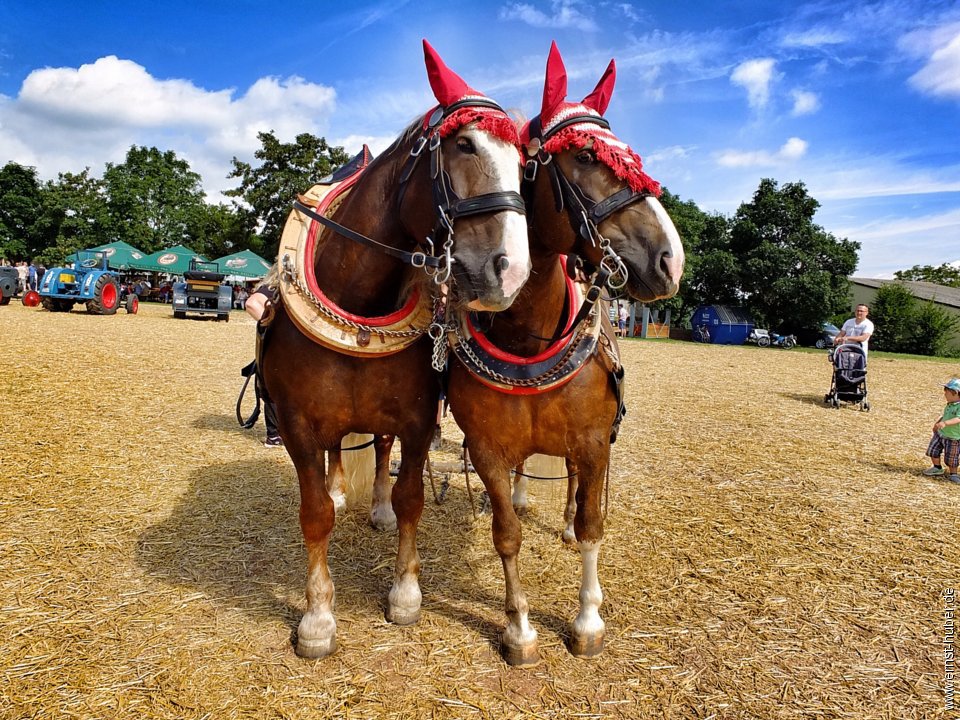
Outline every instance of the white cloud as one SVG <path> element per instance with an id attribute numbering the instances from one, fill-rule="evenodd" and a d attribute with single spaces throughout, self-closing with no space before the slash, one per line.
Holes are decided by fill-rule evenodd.
<path id="1" fill-rule="evenodd" d="M 733 84 L 738 85 L 746 89 L 748 94 L 748 102 L 751 107 L 760 109 L 766 106 L 769 100 L 770 88 L 776 77 L 774 73 L 775 65 L 775 60 L 768 58 L 762 58 L 745 61 L 736 67 L 731 74 L 730 79 Z"/>
<path id="2" fill-rule="evenodd" d="M 286 143 L 303 131 L 318 134 L 335 109 L 335 90 L 294 77 L 283 79 L 268 77 L 259 79 L 241 96 L 233 89 L 210 91 L 181 79 L 159 80 L 137 63 L 110 55 L 76 68 L 46 68 L 34 71 L 24 80 L 17 98 L 1 97 L 0 157 L 37 168 L 41 179 L 55 178 L 58 172 L 77 172 L 88 166 L 98 175 L 106 162 L 122 162 L 130 145 L 155 145 L 175 152 L 203 177 L 210 200 L 218 201 L 220 192 L 231 185 L 226 181 L 232 156 L 251 161 L 260 144 L 256 133 L 272 130 Z"/>
<path id="3" fill-rule="evenodd" d="M 815 113 L 820 107 L 820 101 L 818 96 L 814 93 L 807 91 L 796 89 L 791 92 L 794 103 L 791 115 L 798 116 Z"/>
<path id="4" fill-rule="evenodd" d="M 500 9 L 499 16 L 501 20 L 518 20 L 537 28 L 563 29 L 571 28 L 587 32 L 593 32 L 598 30 L 596 23 L 577 9 L 577 3 L 572 0 L 551 0 L 550 13 L 545 13 L 530 4 L 522 3 L 511 3 Z"/>
<path id="5" fill-rule="evenodd" d="M 933 47 L 928 46 L 929 54 L 926 65 L 909 79 L 910 84 L 920 90 L 936 96 L 960 98 L 960 25 L 954 25 L 951 32 L 932 33 L 926 36 Z"/>
<path id="6" fill-rule="evenodd" d="M 799 159 L 805 155 L 809 144 L 800 138 L 790 137 L 777 152 L 773 153 L 766 151 L 744 151 L 728 150 L 720 152 L 716 157 L 717 163 L 724 167 L 742 168 L 751 167 L 772 167 L 787 164 Z"/>

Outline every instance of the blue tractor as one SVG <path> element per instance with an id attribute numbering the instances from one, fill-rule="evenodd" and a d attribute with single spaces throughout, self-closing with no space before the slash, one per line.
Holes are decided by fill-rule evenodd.
<path id="1" fill-rule="evenodd" d="M 40 300 L 45 309 L 56 312 L 69 312 L 75 304 L 84 303 L 88 313 L 99 315 L 114 315 L 120 304 L 120 294 L 117 274 L 108 269 L 106 253 L 85 250 L 76 252 L 74 267 L 57 267 L 48 269 L 43 275 L 39 290 Z M 135 295 L 127 295 L 125 306 L 127 313 L 136 313 L 138 309 L 138 301 Z"/>

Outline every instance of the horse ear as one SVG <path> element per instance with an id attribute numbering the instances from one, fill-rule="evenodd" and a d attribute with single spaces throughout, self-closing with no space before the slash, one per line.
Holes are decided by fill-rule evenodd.
<path id="1" fill-rule="evenodd" d="M 567 76 L 564 64 L 555 41 L 552 41 L 547 62 L 544 89 L 540 117 L 545 120 L 549 119 L 558 106 L 565 101 L 567 90 Z"/>
<path id="2" fill-rule="evenodd" d="M 424 38 L 423 45 L 425 61 L 429 82 L 435 97 L 442 107 L 447 107 L 465 96 L 479 94 L 467 85 L 465 81 L 447 67 L 436 51 Z"/>
<path id="3" fill-rule="evenodd" d="M 583 99 L 582 104 L 595 110 L 602 116 L 605 112 L 612 96 L 616 78 L 616 71 L 615 62 L 612 58 L 609 65 L 592 93 Z"/>

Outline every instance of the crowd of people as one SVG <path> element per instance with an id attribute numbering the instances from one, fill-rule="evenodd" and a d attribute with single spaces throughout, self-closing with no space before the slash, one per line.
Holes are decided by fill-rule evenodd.
<path id="1" fill-rule="evenodd" d="M 46 269 L 43 265 L 36 261 L 29 262 L 21 261 L 14 264 L 4 257 L 0 262 L 0 265 L 7 267 L 15 267 L 18 275 L 18 281 L 17 294 L 21 295 L 31 290 L 36 291 L 39 287 L 41 280 Z"/>

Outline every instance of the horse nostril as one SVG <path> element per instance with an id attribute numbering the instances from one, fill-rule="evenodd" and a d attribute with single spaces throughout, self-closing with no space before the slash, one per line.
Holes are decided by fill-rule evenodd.
<path id="1" fill-rule="evenodd" d="M 493 267 L 495 272 L 499 276 L 510 267 L 510 263 L 509 258 L 504 254 L 499 254 L 493 257 Z"/>

